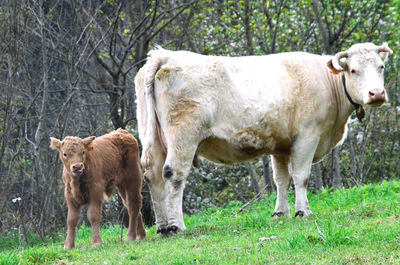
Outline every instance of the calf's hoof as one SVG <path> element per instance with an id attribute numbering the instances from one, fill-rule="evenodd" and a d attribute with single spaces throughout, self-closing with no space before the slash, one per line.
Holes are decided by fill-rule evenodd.
<path id="1" fill-rule="evenodd" d="M 97 241 L 92 241 L 92 247 L 97 247 L 101 245 L 102 244 L 102 240 L 101 239 Z"/>
<path id="2" fill-rule="evenodd" d="M 95 242 L 97 243 L 93 243 L 92 246 L 93 247 L 97 247 L 101 246 L 102 243 L 100 242 Z"/>
<path id="3" fill-rule="evenodd" d="M 73 244 L 69 244 L 65 243 L 64 245 L 64 249 L 69 250 L 76 248 L 75 247 L 75 245 Z"/>
<path id="4" fill-rule="evenodd" d="M 145 238 L 146 236 L 146 232 L 144 226 L 143 229 L 138 229 L 137 233 L 136 240 L 141 240 Z"/>
<path id="5" fill-rule="evenodd" d="M 146 235 L 137 235 L 136 238 L 136 240 L 141 240 L 145 239 Z"/>
<path id="6" fill-rule="evenodd" d="M 140 240 L 144 239 L 146 237 L 146 233 L 145 232 L 143 233 L 138 233 L 134 236 L 130 236 L 128 237 L 127 235 L 127 241 Z M 158 231 L 157 229 L 157 233 L 161 233 Z"/>
<path id="7" fill-rule="evenodd" d="M 135 235 L 127 235 L 127 241 L 131 241 L 136 240 L 137 236 Z"/>

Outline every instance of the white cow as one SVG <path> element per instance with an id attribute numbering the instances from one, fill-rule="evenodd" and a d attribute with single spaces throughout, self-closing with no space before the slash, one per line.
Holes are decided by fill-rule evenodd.
<path id="1" fill-rule="evenodd" d="M 139 71 L 135 79 L 139 136 L 143 146 L 141 162 L 145 171 L 144 175 L 151 192 L 158 230 L 165 236 L 185 230 L 182 211 L 182 197 L 186 178 L 195 157 L 199 155 L 217 163 L 228 164 L 249 160 L 268 154 L 272 155 L 274 178 L 277 188 L 277 198 L 274 215 L 289 216 L 288 189 L 292 177 L 295 187 L 295 215 L 306 216 L 311 214 L 307 200 L 306 189 L 312 163 L 318 162 L 346 137 L 346 124 L 352 112 L 357 108 L 357 116 L 362 119 L 363 107 L 379 106 L 387 101 L 383 78 L 384 62 L 392 52 L 387 45 L 377 46 L 371 43 L 355 44 L 349 49 L 332 56 L 322 56 L 299 52 L 273 54 L 265 56 L 231 57 L 206 56 L 184 51 L 171 51 L 160 48 L 150 51 L 147 63 Z"/>

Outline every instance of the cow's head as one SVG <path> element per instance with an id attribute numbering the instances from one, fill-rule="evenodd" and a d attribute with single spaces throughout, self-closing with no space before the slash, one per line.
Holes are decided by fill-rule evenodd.
<path id="1" fill-rule="evenodd" d="M 352 100 L 356 103 L 365 106 L 380 106 L 389 99 L 388 98 L 384 86 L 384 79 L 383 75 L 384 69 L 384 63 L 387 59 L 388 55 L 393 53 L 386 43 L 380 46 L 377 46 L 371 43 L 362 43 L 360 44 L 356 44 L 347 50 L 336 54 L 329 60 L 327 64 L 334 74 L 338 74 L 343 72 L 346 82 L 346 86 Z"/>
<path id="2" fill-rule="evenodd" d="M 60 158 L 63 162 L 64 166 L 69 173 L 78 178 L 84 172 L 85 168 L 84 164 L 86 157 L 86 153 L 93 149 L 92 143 L 95 138 L 95 136 L 88 137 L 83 139 L 76 137 L 71 137 L 67 136 L 63 141 L 61 141 L 55 138 L 51 137 L 51 142 L 50 147 L 55 150 L 59 151 Z"/>

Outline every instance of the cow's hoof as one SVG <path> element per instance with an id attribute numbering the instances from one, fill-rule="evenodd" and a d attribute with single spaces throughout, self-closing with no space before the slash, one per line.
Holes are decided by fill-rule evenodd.
<path id="1" fill-rule="evenodd" d="M 168 237 L 174 235 L 173 232 L 172 234 L 169 227 L 165 227 L 167 228 L 162 228 L 157 230 L 157 233 L 159 233 L 164 237 Z"/>
<path id="2" fill-rule="evenodd" d="M 166 232 L 167 234 L 168 229 L 165 227 L 161 227 L 163 228 L 157 228 L 157 234 L 160 234 L 160 232 L 163 236 Z"/>
<path id="3" fill-rule="evenodd" d="M 168 237 L 173 236 L 179 233 L 180 231 L 181 233 L 181 229 L 179 229 L 179 227 L 174 225 L 170 225 L 172 226 L 169 226 L 160 233 L 165 237 Z"/>
<path id="4" fill-rule="evenodd" d="M 173 225 L 171 226 L 169 226 L 168 229 L 169 232 L 178 233 L 179 230 L 177 226 Z"/>
<path id="5" fill-rule="evenodd" d="M 283 217 L 284 215 L 284 213 L 282 212 L 274 212 L 271 217 L 277 216 L 278 217 Z"/>
<path id="6" fill-rule="evenodd" d="M 302 210 L 297 210 L 295 214 L 295 217 L 299 216 L 300 217 L 305 218 L 311 215 L 312 213 L 309 209 L 306 209 Z"/>
<path id="7" fill-rule="evenodd" d="M 296 211 L 295 216 L 296 218 L 297 216 L 304 217 L 305 215 L 305 213 L 303 211 L 299 210 L 300 211 Z"/>

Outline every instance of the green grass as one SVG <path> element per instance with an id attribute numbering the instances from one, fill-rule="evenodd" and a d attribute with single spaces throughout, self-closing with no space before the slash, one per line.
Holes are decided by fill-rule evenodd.
<path id="1" fill-rule="evenodd" d="M 241 204 L 234 202 L 229 203 L 227 207 L 219 209 L 210 209 L 196 215 L 184 218 L 188 230 L 172 238 L 163 238 L 156 234 L 156 227 L 147 230 L 147 238 L 139 242 L 120 242 L 120 226 L 113 226 L 102 229 L 103 245 L 95 249 L 90 246 L 91 229 L 83 227 L 77 233 L 76 250 L 68 251 L 62 249 L 62 241 L 55 243 L 38 244 L 27 248 L 11 249 L 6 247 L 0 248 L 0 264 L 400 264 L 400 181 L 395 181 L 344 190 L 325 190 L 318 194 L 309 194 L 310 206 L 314 214 L 307 219 L 291 218 L 270 218 L 274 205 L 275 195 L 270 196 L 261 202 L 248 207 L 244 212 L 236 214 Z M 277 240 L 258 242 L 258 238 L 276 236 Z"/>

